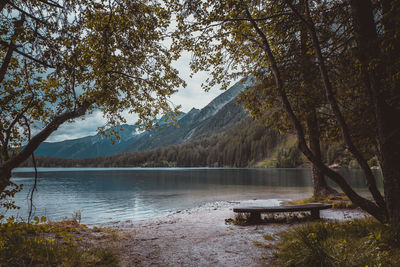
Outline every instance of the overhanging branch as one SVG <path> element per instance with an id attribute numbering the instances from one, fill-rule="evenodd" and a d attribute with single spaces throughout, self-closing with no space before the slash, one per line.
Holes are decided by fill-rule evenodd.
<path id="1" fill-rule="evenodd" d="M 294 112 L 283 87 L 283 83 L 281 79 L 280 72 L 277 63 L 273 54 L 268 40 L 266 36 L 258 26 L 256 21 L 252 20 L 252 16 L 246 7 L 245 11 L 252 25 L 262 40 L 264 46 L 264 50 L 268 56 L 268 60 L 275 79 L 275 85 L 282 101 L 284 107 L 295 128 L 299 144 L 299 148 L 310 161 L 314 164 L 327 176 L 337 184 L 352 201 L 354 203 L 362 208 L 379 220 L 383 222 L 386 220 L 386 210 L 381 208 L 380 206 L 365 198 L 356 193 L 340 174 L 332 170 L 323 163 L 320 158 L 317 158 L 309 148 L 306 141 L 303 128 L 300 122 Z"/>
<path id="2" fill-rule="evenodd" d="M 0 165 L 0 168 L 8 170 L 11 170 L 16 167 L 27 159 L 28 159 L 31 154 L 38 148 L 40 144 L 48 138 L 51 134 L 57 130 L 60 125 L 69 120 L 77 118 L 84 115 L 90 106 L 91 104 L 86 101 L 77 108 L 77 109 L 72 111 L 68 111 L 54 117 L 48 125 L 41 131 L 32 138 L 24 148 L 23 150 L 13 157 L 7 161 Z"/>

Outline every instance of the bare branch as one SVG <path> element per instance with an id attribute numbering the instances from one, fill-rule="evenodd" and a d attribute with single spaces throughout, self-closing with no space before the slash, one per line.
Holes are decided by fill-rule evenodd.
<path id="1" fill-rule="evenodd" d="M 5 44 L 7 45 L 5 46 L 9 48 L 8 49 L 5 57 L 2 64 L 0 71 L 0 83 L 2 83 L 8 68 L 9 64 L 11 61 L 12 55 L 15 50 L 16 52 L 15 38 L 16 40 L 19 28 L 23 26 L 24 19 L 23 15 L 19 20 L 15 22 L 15 30 L 11 38 L 10 43 L 4 42 L 6 41 L 0 41 Z"/>
<path id="2" fill-rule="evenodd" d="M 21 51 L 16 48 L 15 47 L 14 52 L 15 52 L 25 57 L 42 65 L 46 67 L 53 68 L 55 68 L 55 66 L 49 64 L 44 61 L 41 60 L 29 55 L 24 52 Z M 0 45 L 4 46 L 5 47 L 9 47 L 13 46 L 13 45 L 6 42 L 2 40 L 0 40 Z M 19 46 L 14 46 L 17 47 Z"/>
<path id="3" fill-rule="evenodd" d="M 1 66 L 0 73 L 0 83 L 2 83 L 4 79 L 5 75 L 7 72 L 8 66 L 11 60 L 13 52 L 16 50 L 16 46 L 11 43 L 11 44 L 8 45 L 8 49 L 5 57 Z"/>
<path id="4" fill-rule="evenodd" d="M 63 9 L 63 8 L 62 6 L 57 4 L 57 3 L 52 2 L 43 0 L 37 0 L 45 4 L 55 7 Z"/>
<path id="5" fill-rule="evenodd" d="M 6 2 L 14 8 L 20 12 L 28 17 L 29 17 L 34 20 L 42 24 L 46 24 L 48 23 L 44 21 L 38 18 L 37 18 L 29 13 L 18 7 L 8 0 L 3 0 Z"/>

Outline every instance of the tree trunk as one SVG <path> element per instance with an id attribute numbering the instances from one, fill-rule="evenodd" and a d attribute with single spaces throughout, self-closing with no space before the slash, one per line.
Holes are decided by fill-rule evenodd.
<path id="1" fill-rule="evenodd" d="M 315 79 L 315 73 L 313 73 L 315 66 L 310 54 L 308 52 L 309 49 L 307 44 L 309 40 L 306 27 L 301 24 L 300 36 L 301 52 L 299 57 L 301 64 L 300 68 L 303 75 L 307 90 L 309 90 L 311 94 L 316 94 L 315 98 L 305 103 L 303 108 L 306 112 L 307 135 L 308 135 L 310 149 L 314 155 L 322 161 L 320 146 L 320 137 L 319 124 L 316 109 L 318 98 L 319 92 L 313 90 L 313 83 Z M 312 173 L 313 195 L 315 197 L 326 195 L 337 194 L 337 191 L 327 185 L 323 172 L 312 162 Z M 299 7 L 305 10 L 305 6 L 304 2 L 301 2 Z"/>
<path id="2" fill-rule="evenodd" d="M 400 91 L 399 64 L 400 54 L 399 31 L 400 24 L 399 20 L 400 12 L 400 4 L 398 0 L 383 0 L 382 3 L 383 8 L 384 38 L 390 40 L 391 49 L 389 51 L 384 48 L 387 53 L 384 64 L 387 68 L 386 72 L 388 77 L 383 78 L 388 80 L 392 78 L 388 88 L 381 89 L 381 93 L 377 99 L 376 108 L 380 110 L 377 117 L 378 133 L 380 137 L 381 153 L 382 158 L 381 163 L 382 172 L 384 179 L 385 198 L 389 215 L 389 221 L 394 225 L 400 225 L 400 166 L 399 162 L 400 158 Z"/>
<path id="3" fill-rule="evenodd" d="M 11 42 L 10 44 L 7 51 L 6 56 L 5 56 L 2 64 L 0 68 L 0 83 L 2 83 L 7 72 L 9 64 L 10 64 L 12 57 L 12 55 L 15 49 L 15 44 L 14 46 Z"/>
<path id="4" fill-rule="evenodd" d="M 333 88 L 325 61 L 315 25 L 311 18 L 307 1 L 305 2 L 307 5 L 305 17 L 293 6 L 289 0 L 286 0 L 286 2 L 292 10 L 304 24 L 308 28 L 315 54 L 317 59 L 321 77 L 326 94 L 326 97 L 332 109 L 334 115 L 341 131 L 343 140 L 349 150 L 356 159 L 364 173 L 366 184 L 374 200 L 379 207 L 386 210 L 386 204 L 384 199 L 377 187 L 375 177 L 365 158 L 360 151 L 355 145 L 352 139 L 348 126 L 342 113 L 338 102 L 335 96 Z"/>
<path id="5" fill-rule="evenodd" d="M 322 161 L 320 146 L 320 136 L 318 128 L 318 123 L 315 110 L 312 110 L 308 116 L 307 121 L 307 132 L 309 140 L 310 149 L 314 155 Z M 332 188 L 327 184 L 323 173 L 316 164 L 312 163 L 312 174 L 313 192 L 313 196 L 317 197 L 320 196 L 333 194 L 337 194 L 338 192 Z"/>
<path id="6" fill-rule="evenodd" d="M 8 160 L 1 163 L 0 166 L 0 192 L 3 192 L 5 188 L 9 185 L 11 174 L 12 169 L 17 167 L 31 156 L 34 151 L 38 148 L 40 144 L 48 138 L 51 134 L 57 130 L 60 125 L 69 120 L 77 118 L 84 115 L 88 109 L 91 103 L 85 101 L 80 107 L 75 110 L 65 112 L 59 115 L 54 117 L 51 121 L 44 129 L 34 136 L 22 150 Z"/>
<path id="7" fill-rule="evenodd" d="M 2 12 L 2 11 L 6 5 L 8 3 L 5 1 L 1 1 L 0 4 L 0 12 Z"/>
<path id="8" fill-rule="evenodd" d="M 8 69 L 8 67 L 11 61 L 13 53 L 16 49 L 15 40 L 16 40 L 18 35 L 21 30 L 20 28 L 23 26 L 24 21 L 24 17 L 23 17 L 14 23 L 15 29 L 15 30 L 12 36 L 8 45 L 8 49 L 3 61 L 2 65 L 0 69 L 0 83 L 2 83 L 4 79 Z M 4 6 L 0 6 L 1 9 L 4 8 L 5 4 L 4 2 Z"/>
<path id="9" fill-rule="evenodd" d="M 370 92 L 375 110 L 377 131 L 380 149 L 380 153 L 381 165 L 384 183 L 385 198 L 390 224 L 395 225 L 400 224 L 400 166 L 399 162 L 400 156 L 400 125 L 399 121 L 400 115 L 400 97 L 399 78 L 392 78 L 392 71 L 393 62 L 387 62 L 387 59 L 391 60 L 395 57 L 398 61 L 398 44 L 394 44 L 395 48 L 393 49 L 380 48 L 373 10 L 371 1 L 359 0 L 351 0 L 350 3 L 358 51 L 357 55 L 362 67 L 362 72 L 366 89 Z M 383 1 L 383 11 L 384 23 L 389 21 L 399 16 L 399 8 L 391 8 L 399 4 L 392 0 Z M 385 36 L 388 42 L 395 42 L 393 25 L 387 23 L 385 27 Z M 378 66 L 374 68 L 370 67 L 372 62 L 378 62 Z M 382 55 L 380 51 L 383 49 L 390 55 Z M 381 70 L 388 70 L 385 72 Z"/>
<path id="10" fill-rule="evenodd" d="M 0 192 L 3 192 L 8 185 L 9 185 L 11 176 L 11 171 L 5 168 L 0 168 Z"/>
<path id="11" fill-rule="evenodd" d="M 336 183 L 350 199 L 355 204 L 360 207 L 380 221 L 385 222 L 387 218 L 386 210 L 375 203 L 357 194 L 340 174 L 332 170 L 328 167 L 318 158 L 314 156 L 314 155 L 308 147 L 305 138 L 303 128 L 295 113 L 294 112 L 285 92 L 283 87 L 283 83 L 281 79 L 280 72 L 273 54 L 268 40 L 251 15 L 248 9 L 245 9 L 246 14 L 252 25 L 262 41 L 266 53 L 268 57 L 269 63 L 274 79 L 277 91 L 279 94 L 284 107 L 296 130 L 299 144 L 299 148 L 307 158 L 319 168 L 322 172 Z"/>

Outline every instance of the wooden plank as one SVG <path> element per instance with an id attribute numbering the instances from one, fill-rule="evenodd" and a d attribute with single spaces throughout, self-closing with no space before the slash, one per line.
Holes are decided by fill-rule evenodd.
<path id="1" fill-rule="evenodd" d="M 298 205 L 288 206 L 255 206 L 239 207 L 233 208 L 233 211 L 239 213 L 263 213 L 284 212 L 288 212 L 309 211 L 319 211 L 319 210 L 332 208 L 332 204 L 318 203 L 311 203 L 309 204 Z"/>

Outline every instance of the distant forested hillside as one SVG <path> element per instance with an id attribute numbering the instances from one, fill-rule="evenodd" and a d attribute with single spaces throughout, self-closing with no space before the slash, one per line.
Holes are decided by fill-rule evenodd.
<path id="1" fill-rule="evenodd" d="M 140 152 L 134 152 L 105 157 L 99 157 L 79 160 L 54 158 L 37 156 L 37 165 L 41 167 L 276 167 L 280 168 L 307 167 L 308 163 L 297 148 L 295 137 L 290 135 L 281 135 L 277 132 L 248 117 L 229 129 L 221 133 L 209 136 L 204 135 L 180 145 L 173 145 Z M 325 145 L 321 148 L 327 164 L 337 163 L 344 167 L 357 167 L 352 160 L 345 152 L 344 147 L 333 144 Z M 31 160 L 24 163 L 23 167 L 33 166 Z"/>
<path id="2" fill-rule="evenodd" d="M 157 148 L 149 151 L 126 153 L 113 156 L 92 158 L 80 160 L 51 158 L 38 156 L 37 161 L 38 166 L 45 167 L 75 167 L 79 166 L 92 167 L 202 167 L 206 166 L 215 167 L 246 167 L 251 166 L 268 156 L 268 151 L 272 151 L 276 145 L 282 141 L 283 137 L 276 132 L 251 120 L 250 118 L 246 118 L 233 127 L 222 133 L 209 136 L 204 135 L 183 144 Z M 28 161 L 23 166 L 31 166 L 32 162 Z"/>

